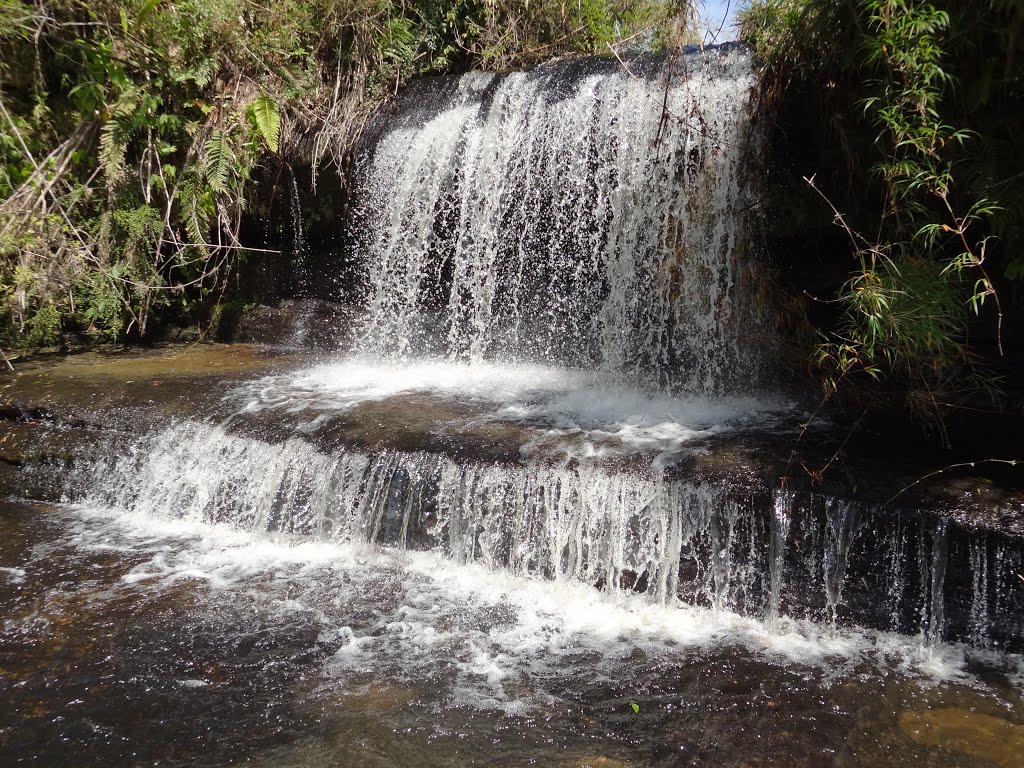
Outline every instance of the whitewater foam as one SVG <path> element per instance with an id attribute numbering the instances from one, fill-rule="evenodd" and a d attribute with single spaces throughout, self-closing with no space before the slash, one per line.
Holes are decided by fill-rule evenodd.
<path id="1" fill-rule="evenodd" d="M 533 699 L 511 682 L 527 677 L 573 674 L 582 663 L 590 676 L 614 675 L 619 665 L 641 651 L 650 662 L 741 649 L 767 662 L 811 668 L 825 680 L 862 679 L 898 673 L 929 685 L 945 682 L 982 686 L 971 670 L 973 663 L 995 664 L 1018 687 L 1024 680 L 1024 658 L 976 651 L 959 644 L 922 645 L 917 638 L 859 628 L 834 629 L 822 624 L 780 617 L 775 633 L 762 621 L 725 611 L 693 607 L 673 601 L 662 606 L 639 594 L 603 592 L 577 582 L 543 580 L 492 569 L 478 563 L 460 565 L 434 553 L 314 541 L 286 535 L 266 536 L 240 532 L 227 526 L 160 518 L 124 511 L 74 507 L 71 527 L 75 541 L 120 552 L 126 547 L 147 558 L 122 579 L 133 589 L 161 590 L 188 579 L 205 589 L 243 596 L 274 612 L 317 616 L 321 627 L 316 644 L 331 651 L 322 666 L 328 679 L 358 671 L 429 680 L 441 667 L 455 674 L 450 694 L 455 704 L 519 713 L 544 705 L 544 696 Z M 354 616 L 370 617 L 356 624 Z"/>
<path id="2" fill-rule="evenodd" d="M 473 418 L 462 422 L 468 426 L 492 422 L 530 427 L 537 432 L 535 439 L 522 444 L 524 456 L 560 437 L 575 436 L 586 441 L 577 447 L 578 456 L 602 456 L 623 453 L 651 453 L 656 463 L 679 452 L 686 444 L 744 430 L 780 431 L 794 428 L 796 404 L 783 396 L 677 396 L 638 387 L 620 378 L 601 372 L 532 364 L 488 362 L 466 363 L 435 359 L 415 359 L 398 363 L 352 358 L 245 383 L 227 396 L 243 414 L 274 409 L 306 415 L 308 426 L 367 403 L 385 401 L 419 394 L 473 409 Z"/>

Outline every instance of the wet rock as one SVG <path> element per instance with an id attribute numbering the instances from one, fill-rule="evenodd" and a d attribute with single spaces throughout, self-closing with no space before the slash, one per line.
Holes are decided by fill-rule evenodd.
<path id="1" fill-rule="evenodd" d="M 254 376 L 286 363 L 294 364 L 295 354 L 243 345 L 230 346 L 208 344 L 197 346 L 172 346 L 151 350 L 102 350 L 61 358 L 49 358 L 20 364 L 14 373 L 0 373 L 0 494 L 53 502 L 62 498 L 71 467 L 91 462 L 101 450 L 132 443 L 133 437 L 171 419 L 208 414 L 220 404 L 225 389 L 241 377 Z"/>
<path id="2" fill-rule="evenodd" d="M 257 305 L 223 313 L 215 335 L 219 342 L 291 345 L 323 350 L 336 350 L 350 343 L 355 322 L 356 313 L 352 308 L 331 302 L 310 300 L 287 300 L 273 306 Z"/>
<path id="3" fill-rule="evenodd" d="M 225 310 L 222 314 L 216 333 L 217 340 L 223 342 L 242 342 L 266 344 L 271 343 L 282 343 L 295 332 L 295 312 L 291 303 L 283 304 L 277 306 L 259 305 L 233 311 Z"/>
<path id="4" fill-rule="evenodd" d="M 605 756 L 587 756 L 575 760 L 566 764 L 566 768 L 631 768 L 632 764 L 618 760 Z"/>
<path id="5" fill-rule="evenodd" d="M 371 684 L 357 691 L 344 694 L 340 702 L 343 707 L 350 711 L 363 713 L 374 712 L 385 712 L 403 707 L 413 700 L 414 696 L 413 692 L 394 686 Z"/>
<path id="6" fill-rule="evenodd" d="M 919 744 L 938 747 L 963 753 L 988 760 L 1002 768 L 1019 768 L 1024 757 L 1024 726 L 1016 724 L 1002 718 L 958 708 L 946 708 L 926 711 L 905 711 L 900 717 L 900 726 L 904 733 Z"/>
<path id="7" fill-rule="evenodd" d="M 586 494 L 609 478 L 656 500 L 665 484 L 694 485 L 672 504 L 683 505 L 696 534 L 681 543 L 677 596 L 685 601 L 712 608 L 719 599 L 741 614 L 762 615 L 768 599 L 770 542 L 774 532 L 786 537 L 778 605 L 784 615 L 912 633 L 940 606 L 943 638 L 1015 652 L 1024 648 L 1024 593 L 1007 587 L 1020 579 L 1024 542 L 1016 533 L 1013 499 L 1022 495 L 1012 484 L 960 484 L 956 493 L 972 496 L 962 509 L 973 525 L 935 506 L 879 507 L 881 490 L 858 501 L 821 489 L 777 495 L 779 473 L 790 452 L 789 437 L 755 434 L 717 437 L 663 466 L 652 466 L 652 452 L 570 457 L 564 441 L 574 439 L 539 423 L 495 418 L 493 402 L 406 392 L 356 403 L 298 400 L 287 407 L 263 402 L 258 378 L 290 371 L 318 358 L 310 350 L 206 344 L 142 351 L 95 352 L 21 365 L 15 375 L 0 375 L 0 494 L 45 500 L 75 498 L 77 469 L 139 445 L 150 456 L 169 442 L 197 443 L 167 465 L 186 464 L 209 449 L 202 423 L 226 425 L 217 445 L 242 441 L 249 458 L 278 454 L 291 469 L 280 480 L 297 501 L 275 506 L 265 525 L 268 530 L 344 536 L 347 517 L 324 514 L 322 528 L 309 527 L 296 512 L 308 494 L 321 492 L 306 463 L 311 461 L 336 484 L 322 491 L 335 494 L 342 485 L 360 499 L 367 490 L 332 459 L 362 454 L 346 471 L 373 471 L 383 505 L 372 530 L 363 531 L 377 542 L 415 549 L 445 548 L 451 533 L 438 511 L 442 493 L 454 494 L 451 477 L 483 478 L 495 489 L 509 489 L 527 475 L 539 485 Z M 529 544 L 502 538 L 496 510 L 486 523 L 497 535 L 492 561 L 553 576 L 554 561 L 534 560 Z M 595 575 L 596 583 L 646 591 L 654 571 L 631 562 Z M 773 528 L 778 498 L 783 500 L 788 521 L 784 531 Z M 713 562 L 733 579 L 730 593 L 720 589 Z M 935 578 L 944 582 L 941 607 L 926 588 Z M 219 467 L 223 478 L 233 477 L 238 457 Z M 890 470 L 889 485 L 900 481 L 901 465 Z M 180 434 L 167 425 L 194 425 Z M 635 520 L 629 536 L 643 534 Z M 706 520 L 702 510 L 720 510 Z M 224 504 L 225 521 L 233 507 Z"/>

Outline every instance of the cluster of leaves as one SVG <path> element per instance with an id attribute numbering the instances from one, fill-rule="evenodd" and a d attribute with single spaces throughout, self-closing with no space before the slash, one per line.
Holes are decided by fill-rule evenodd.
<path id="1" fill-rule="evenodd" d="M 269 186 L 298 155 L 314 167 L 341 167 L 368 115 L 407 78 L 421 74 L 523 65 L 558 54 L 600 50 L 618 38 L 644 32 L 653 37 L 671 21 L 677 5 L 653 0 L 536 0 L 528 4 L 489 0 L 271 0 L 259 4 L 244 0 L 0 0 L 0 251 L 0 343 L 17 346 L 51 343 L 68 331 L 115 338 L 146 333 L 154 323 L 194 321 L 211 311 L 246 257 L 243 222 L 263 212 Z"/>
<path id="2" fill-rule="evenodd" d="M 242 252 L 238 238 L 252 172 L 264 155 L 277 149 L 280 121 L 276 103 L 257 83 L 271 83 L 279 94 L 286 82 L 296 83 L 292 30 L 271 25 L 247 27 L 243 4 L 230 1 L 167 4 L 152 0 L 117 3 L 66 1 L 34 4 L 0 0 L 0 44 L 15 55 L 5 56 L 0 106 L 4 140 L 0 169 L 0 285 L 8 300 L 0 310 L 9 344 L 54 343 L 60 331 L 73 330 L 112 337 L 144 333 L 155 316 L 195 314 L 210 293 L 222 287 Z M 244 53 L 248 37 L 260 39 L 259 61 L 247 61 Z"/>
<path id="3" fill-rule="evenodd" d="M 741 16 L 741 29 L 766 64 L 770 82 L 782 99 L 787 91 L 821 91 L 816 106 L 846 158 L 840 172 L 832 161 L 831 181 L 845 175 L 849 187 L 823 190 L 811 176 L 811 187 L 822 196 L 849 240 L 849 251 L 858 266 L 839 290 L 837 304 L 841 310 L 831 329 L 824 330 L 813 355 L 829 395 L 839 387 L 878 397 L 882 381 L 898 384 L 907 392 L 907 406 L 928 424 L 940 425 L 944 407 L 979 389 L 992 389 L 992 379 L 976 363 L 967 332 L 988 303 L 994 305 L 995 342 L 1001 347 L 1003 310 L 993 276 L 998 274 L 1004 283 L 1017 277 L 1015 241 L 990 239 L 1011 229 L 1004 209 L 1024 176 L 1024 156 L 1011 149 L 1012 161 L 997 170 L 983 160 L 989 141 L 1017 142 L 1003 127 L 1007 109 L 1020 117 L 1019 91 L 1024 74 L 1015 60 L 1019 37 L 993 35 L 1023 21 L 1021 9 L 1001 0 L 976 0 L 966 3 L 913 0 L 753 0 Z M 965 78 L 976 76 L 978 47 L 988 46 L 985 60 L 1001 66 L 1000 78 L 990 77 L 985 91 L 965 100 Z M 847 204 L 858 209 L 851 216 L 838 211 Z M 832 202 L 834 195 L 848 195 L 841 205 Z"/>
<path id="4" fill-rule="evenodd" d="M 573 2 L 519 2 L 512 0 L 492 0 L 480 4 L 479 20 L 472 23 L 471 50 L 482 68 L 497 69 L 533 62 L 575 51 L 605 52 L 623 39 L 638 40 L 648 47 L 667 47 L 678 44 L 680 37 L 686 34 L 692 4 L 686 0 L 577 0 Z"/>

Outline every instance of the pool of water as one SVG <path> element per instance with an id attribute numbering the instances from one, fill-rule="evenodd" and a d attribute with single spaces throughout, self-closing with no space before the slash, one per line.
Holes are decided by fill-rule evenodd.
<path id="1" fill-rule="evenodd" d="M 1022 659 L 979 652 L 957 645 L 922 646 L 918 638 L 782 620 L 774 632 L 755 619 L 674 604 L 657 606 L 642 595 L 601 592 L 583 584 L 517 576 L 476 564 L 460 565 L 434 553 L 320 542 L 99 508 L 3 503 L 0 510 L 0 762 L 6 765 L 219 765 L 243 763 L 266 766 L 380 765 L 751 766 L 1017 766 L 1024 751 Z"/>

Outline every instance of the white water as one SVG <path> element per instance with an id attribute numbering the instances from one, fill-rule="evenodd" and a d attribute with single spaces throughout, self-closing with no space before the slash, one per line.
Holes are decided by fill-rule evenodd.
<path id="1" fill-rule="evenodd" d="M 754 388 L 761 375 L 762 348 L 754 263 L 747 246 L 746 212 L 751 203 L 742 172 L 752 155 L 748 105 L 754 78 L 748 53 L 735 51 L 682 57 L 659 66 L 637 64 L 642 76 L 612 63 L 589 63 L 580 73 L 557 67 L 497 76 L 471 74 L 422 121 L 410 116 L 380 139 L 366 168 L 355 214 L 368 274 L 368 315 L 361 337 L 364 352 L 400 360 L 426 352 L 476 362 L 495 357 L 522 362 L 556 363 L 651 380 L 674 391 L 709 395 Z M 418 93 L 416 108 L 429 99 Z"/>
<path id="2" fill-rule="evenodd" d="M 481 563 L 459 564 L 434 552 L 406 552 L 359 545 L 247 533 L 231 527 L 79 506 L 71 525 L 71 536 L 81 551 L 127 554 L 142 561 L 124 576 L 124 583 L 145 591 L 171 588 L 183 581 L 250 601 L 257 609 L 284 616 L 315 616 L 322 628 L 316 644 L 331 651 L 324 668 L 328 676 L 368 673 L 390 680 L 435 680 L 455 704 L 520 714 L 544 710 L 550 703 L 542 682 L 560 678 L 618 676 L 626 662 L 642 651 L 645 667 L 674 659 L 723 653 L 737 647 L 769 663 L 803 666 L 834 683 L 899 673 L 929 684 L 952 681 L 983 687 L 968 669 L 972 662 L 994 663 L 1014 686 L 1024 685 L 1024 659 L 998 656 L 951 644 L 919 645 L 913 637 L 854 628 L 834 631 L 818 623 L 781 618 L 774 633 L 756 619 L 679 603 L 655 604 L 636 594 L 600 592 L 577 582 L 548 581 L 491 569 Z"/>
<path id="3" fill-rule="evenodd" d="M 436 452 L 321 449 L 313 439 L 295 435 L 276 443 L 245 435 L 245 421 L 239 434 L 220 426 L 183 422 L 154 434 L 123 455 L 112 455 L 74 480 L 92 506 L 121 509 L 156 519 L 228 525 L 252 534 L 293 534 L 332 544 L 378 544 L 413 551 L 431 551 L 461 564 L 477 563 L 493 571 L 586 586 L 644 591 L 646 600 L 666 606 L 680 602 L 761 618 L 768 632 L 776 631 L 786 616 L 812 618 L 832 627 L 854 623 L 917 634 L 926 645 L 947 640 L 948 607 L 967 601 L 968 609 L 956 610 L 952 636 L 996 648 L 1019 635 L 1022 620 L 1007 584 L 1022 564 L 1021 551 L 1010 542 L 973 543 L 955 567 L 967 575 L 973 592 L 963 595 L 947 591 L 948 531 L 942 522 L 822 497 L 732 489 L 729 485 L 671 479 L 655 468 L 611 471 L 595 462 L 526 460 L 509 463 L 473 462 Z"/>
<path id="4" fill-rule="evenodd" d="M 530 428 L 533 437 L 520 446 L 524 456 L 546 451 L 572 451 L 579 459 L 644 454 L 659 468 L 693 443 L 705 443 L 718 437 L 748 430 L 767 432 L 795 429 L 795 403 L 778 396 L 676 396 L 629 386 L 603 372 L 524 363 L 462 362 L 433 359 L 413 359 L 400 363 L 358 358 L 315 366 L 301 371 L 263 378 L 236 388 L 227 398 L 244 413 L 278 409 L 304 415 L 307 429 L 324 419 L 367 403 L 418 395 L 472 409 L 472 418 L 459 424 L 440 422 L 436 428 L 452 430 L 494 422 Z M 400 399 L 395 418 L 401 419 Z"/>
<path id="5" fill-rule="evenodd" d="M 829 502 L 820 514 L 781 492 L 746 499 L 730 487 L 672 480 L 665 472 L 689 446 L 703 447 L 720 435 L 778 428 L 793 404 L 764 393 L 764 347 L 754 280 L 744 262 L 746 192 L 740 171 L 750 131 L 746 112 L 751 79 L 747 55 L 734 52 L 689 61 L 700 71 L 665 88 L 664 72 L 635 77 L 616 69 L 581 75 L 547 72 L 463 77 L 456 94 L 419 124 L 411 118 L 381 139 L 367 168 L 360 211 L 369 284 L 360 356 L 246 384 L 225 396 L 237 411 L 225 426 L 180 422 L 101 464 L 85 482 L 91 508 L 123 511 L 115 525 L 164 527 L 187 544 L 164 547 L 127 577 L 140 584 L 197 578 L 215 589 L 237 588 L 254 578 L 284 605 L 322 612 L 330 625 L 338 579 L 371 596 L 388 587 L 398 599 L 370 629 L 341 624 L 324 629 L 337 669 L 371 669 L 383 662 L 428 677 L 438 647 L 451 651 L 466 682 L 460 696 L 480 696 L 479 678 L 488 682 L 487 705 L 525 706 L 502 687 L 524 669 L 543 673 L 581 650 L 601 657 L 739 645 L 772 658 L 848 674 L 864 663 L 942 679 L 965 677 L 965 648 L 944 644 L 947 549 L 946 535 L 917 520 L 892 532 L 886 516 L 845 501 Z M 351 448 L 319 442 L 338 416 L 380 403 L 373 432 L 386 445 L 389 431 L 421 408 L 438 414 L 431 433 L 452 438 L 453 452 Z M 474 461 L 458 454 L 461 433 L 496 424 L 521 429 L 518 461 Z M 971 637 L 984 644 L 1012 607 L 1001 603 L 1000 586 L 975 578 Z M 850 574 L 864 524 L 884 532 L 862 555 L 878 554 L 891 568 Z M 993 546 L 971 553 L 973 569 L 1016 568 L 1020 552 Z M 484 629 L 451 630 L 451 616 L 465 609 L 506 617 Z M 883 631 L 862 630 L 839 618 L 846 598 L 856 590 L 859 609 Z M 601 459 L 638 456 L 630 471 L 609 471 Z M 259 426 L 281 422 L 286 430 L 260 440 Z M 573 447 L 554 461 L 545 441 Z M 885 632 L 905 628 L 908 612 L 919 621 L 905 636 Z M 671 120 L 660 128 L 666 97 Z"/>

